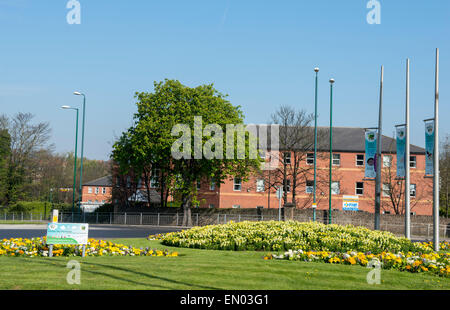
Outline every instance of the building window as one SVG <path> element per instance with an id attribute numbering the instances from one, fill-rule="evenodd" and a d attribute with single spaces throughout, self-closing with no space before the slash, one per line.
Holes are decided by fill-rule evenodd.
<path id="1" fill-rule="evenodd" d="M 88 187 L 88 193 L 91 194 L 92 192 L 92 187 Z"/>
<path id="2" fill-rule="evenodd" d="M 382 193 L 383 197 L 389 197 L 390 195 L 390 187 L 389 183 L 383 183 L 382 188 Z"/>
<path id="3" fill-rule="evenodd" d="M 410 197 L 416 197 L 416 184 L 410 184 Z"/>
<path id="4" fill-rule="evenodd" d="M 151 175 L 150 182 L 150 186 L 151 188 L 155 188 L 159 187 L 159 176 L 160 170 L 158 169 L 153 169 Z"/>
<path id="5" fill-rule="evenodd" d="M 233 205 L 232 208 L 235 209 L 240 209 L 241 208 L 240 205 Z"/>
<path id="6" fill-rule="evenodd" d="M 334 195 L 338 195 L 340 192 L 340 182 L 338 181 L 332 181 L 331 186 L 331 194 Z"/>
<path id="7" fill-rule="evenodd" d="M 209 208 L 211 209 L 215 208 L 215 205 L 213 204 L 209 204 Z"/>
<path id="8" fill-rule="evenodd" d="M 99 192 L 99 187 L 96 187 L 95 190 L 95 194 L 98 194 Z"/>
<path id="9" fill-rule="evenodd" d="M 391 167 L 392 160 L 392 156 L 390 155 L 384 155 L 383 158 L 383 167 Z"/>
<path id="10" fill-rule="evenodd" d="M 291 184 L 290 180 L 286 180 L 286 192 L 288 192 L 289 193 L 291 189 Z M 284 189 L 283 190 L 284 192 Z"/>
<path id="11" fill-rule="evenodd" d="M 363 154 L 360 154 L 356 155 L 356 166 L 364 166 L 364 156 Z"/>
<path id="12" fill-rule="evenodd" d="M 106 189 L 104 186 L 102 189 L 102 194 L 106 194 Z"/>
<path id="13" fill-rule="evenodd" d="M 234 191 L 241 191 L 242 187 L 241 181 L 242 182 L 241 178 L 234 178 Z"/>
<path id="14" fill-rule="evenodd" d="M 340 166 L 340 154 L 332 154 L 332 165 L 335 166 Z"/>
<path id="15" fill-rule="evenodd" d="M 289 152 L 285 152 L 284 154 L 283 152 L 284 163 L 287 164 L 291 164 L 291 153 Z"/>
<path id="16" fill-rule="evenodd" d="M 198 181 L 196 183 L 196 189 L 199 190 L 201 189 L 201 183 L 202 182 Z"/>
<path id="17" fill-rule="evenodd" d="M 416 168 L 416 156 L 410 156 L 410 167 L 412 168 Z"/>
<path id="18" fill-rule="evenodd" d="M 364 193 L 364 183 L 362 182 L 356 182 L 356 187 L 355 191 L 356 195 L 363 195 Z"/>
<path id="19" fill-rule="evenodd" d="M 105 202 L 105 200 L 100 201 L 102 202 L 103 205 Z"/>
<path id="20" fill-rule="evenodd" d="M 383 211 L 383 214 L 391 214 L 391 212 L 389 211 Z"/>
<path id="21" fill-rule="evenodd" d="M 314 163 L 314 154 L 312 153 L 307 153 L 306 162 L 309 165 L 313 165 Z"/>
<path id="22" fill-rule="evenodd" d="M 216 182 L 212 181 L 210 183 L 210 189 L 211 191 L 215 190 L 215 183 Z"/>
<path id="23" fill-rule="evenodd" d="M 127 188 L 130 188 L 131 186 L 131 180 L 130 176 L 127 176 L 126 183 L 127 181 Z"/>
<path id="24" fill-rule="evenodd" d="M 265 188 L 264 183 L 264 179 L 258 179 L 256 182 L 256 191 L 259 192 L 264 192 Z"/>
<path id="25" fill-rule="evenodd" d="M 314 189 L 314 181 L 306 181 L 306 188 L 305 192 L 308 194 L 309 194 L 313 193 Z"/>

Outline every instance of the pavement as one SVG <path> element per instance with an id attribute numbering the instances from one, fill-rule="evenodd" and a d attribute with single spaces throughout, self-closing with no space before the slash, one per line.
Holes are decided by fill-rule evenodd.
<path id="1" fill-rule="evenodd" d="M 151 235 L 179 231 L 184 228 L 178 227 L 165 227 L 141 225 L 137 226 L 129 225 L 101 225 L 89 224 L 89 238 L 102 239 L 134 238 L 145 238 Z M 0 239 L 7 238 L 5 239 L 14 238 L 26 238 L 41 237 L 46 235 L 47 228 L 47 224 L 0 224 Z"/>

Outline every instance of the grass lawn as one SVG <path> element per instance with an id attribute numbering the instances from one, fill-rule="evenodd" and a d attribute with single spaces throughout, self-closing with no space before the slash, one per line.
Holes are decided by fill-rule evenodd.
<path id="1" fill-rule="evenodd" d="M 130 289 L 177 290 L 202 289 L 253 290 L 274 290 L 331 289 L 335 290 L 350 289 L 380 289 L 389 290 L 404 289 L 450 289 L 450 279 L 424 274 L 414 274 L 392 270 L 381 270 L 381 285 L 369 285 L 366 281 L 366 276 L 369 269 L 360 266 L 338 265 L 286 261 L 262 260 L 263 252 L 242 252 L 220 251 L 174 248 L 161 245 L 159 241 L 149 241 L 145 239 L 116 239 L 111 241 L 137 247 L 150 247 L 180 252 L 180 257 L 80 257 L 28 258 L 0 257 L 0 289 L 48 289 L 121 290 Z M 77 259 L 81 264 L 81 285 L 67 285 L 66 278 L 69 269 L 66 268 L 67 261 Z"/>

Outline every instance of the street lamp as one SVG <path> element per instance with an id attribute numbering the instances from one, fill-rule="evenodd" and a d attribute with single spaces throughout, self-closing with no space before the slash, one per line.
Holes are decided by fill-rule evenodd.
<path id="1" fill-rule="evenodd" d="M 72 94 L 79 96 L 83 96 L 83 112 L 82 131 L 82 135 L 81 150 L 81 154 L 80 173 L 80 182 L 79 186 L 80 196 L 80 209 L 81 211 L 82 193 L 82 186 L 83 168 L 84 140 L 85 119 L 85 110 L 86 98 L 84 94 L 77 91 L 76 91 Z"/>
<path id="2" fill-rule="evenodd" d="M 332 222 L 332 109 L 333 89 L 333 85 L 335 81 L 333 78 L 329 80 L 330 84 L 330 152 L 329 173 L 329 224 L 333 223 Z"/>
<path id="3" fill-rule="evenodd" d="M 316 201 L 316 167 L 317 139 L 317 112 L 318 82 L 318 75 L 319 69 L 317 66 L 314 70 L 316 74 L 315 77 L 315 117 L 314 138 L 314 179 L 313 200 L 313 220 L 315 223 L 316 219 L 316 206 L 317 208 Z"/>
<path id="4" fill-rule="evenodd" d="M 76 111 L 76 133 L 75 142 L 74 169 L 73 191 L 72 211 L 72 216 L 74 212 L 75 202 L 76 182 L 76 175 L 77 155 L 77 149 L 78 131 L 78 127 L 79 109 L 77 108 L 73 108 L 69 106 L 65 105 L 60 108 L 65 109 L 77 110 Z"/>

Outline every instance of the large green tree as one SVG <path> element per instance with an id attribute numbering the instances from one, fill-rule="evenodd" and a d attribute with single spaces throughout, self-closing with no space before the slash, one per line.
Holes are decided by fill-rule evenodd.
<path id="1" fill-rule="evenodd" d="M 154 93 L 142 92 L 136 93 L 138 112 L 134 115 L 135 123 L 116 143 L 113 150 L 113 159 L 127 167 L 135 165 L 137 171 L 149 166 L 161 169 L 165 186 L 171 188 L 174 197 L 179 197 L 184 211 L 183 225 L 191 225 L 191 207 L 198 203 L 195 183 L 205 179 L 215 180 L 216 184 L 223 183 L 226 178 L 234 176 L 246 179 L 252 169 L 257 169 L 259 165 L 259 159 L 249 159 L 249 137 L 247 132 L 243 137 L 234 131 L 227 138 L 227 129 L 240 124 L 243 129 L 243 114 L 239 106 L 234 106 L 219 92 L 211 85 L 202 85 L 194 88 L 188 87 L 175 80 L 166 80 L 162 82 L 154 82 Z M 236 141 L 244 142 L 245 148 L 238 148 Z"/>

